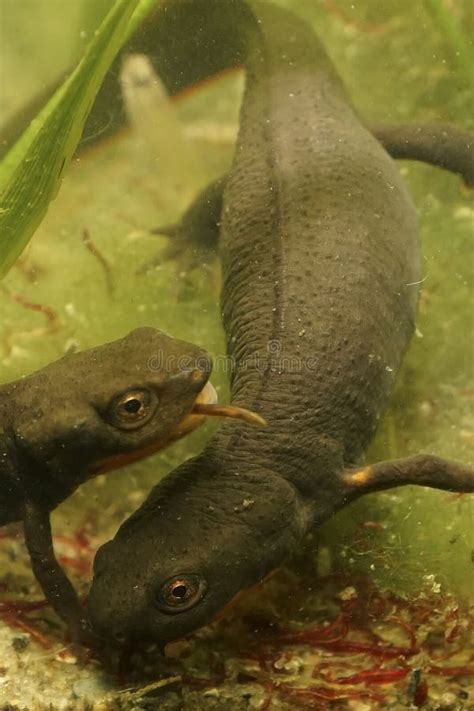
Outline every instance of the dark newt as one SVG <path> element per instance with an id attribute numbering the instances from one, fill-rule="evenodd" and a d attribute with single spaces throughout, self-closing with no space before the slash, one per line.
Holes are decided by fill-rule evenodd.
<path id="1" fill-rule="evenodd" d="M 166 89 L 171 96 L 176 97 L 211 77 L 245 64 L 245 50 L 241 42 L 239 27 L 233 22 L 232 13 L 224 17 L 220 6 L 213 0 L 168 0 L 158 6 L 126 44 L 106 75 L 87 120 L 78 149 L 80 151 L 111 134 L 127 122 L 119 80 L 123 54 L 138 53 L 147 55 L 153 63 Z M 474 141 L 473 134 L 451 123 L 378 124 L 367 126 L 393 157 L 426 162 L 443 169 L 449 170 L 461 176 L 467 186 L 474 187 Z M 60 85 L 57 81 L 38 93 L 5 124 L 0 132 L 0 158 L 5 154 Z M 200 21 L 204 10 L 206 15 L 205 37 L 196 35 L 196 21 Z M 192 41 L 183 41 L 183 37 L 191 37 Z M 227 4 L 233 0 L 223 0 L 223 4 Z"/>
<path id="2" fill-rule="evenodd" d="M 189 460 L 160 482 L 142 505 L 97 553 L 88 607 L 94 630 L 111 639 L 151 638 L 163 643 L 186 635 L 208 622 L 241 590 L 253 586 L 298 549 L 306 533 L 363 494 L 409 483 L 462 492 L 474 490 L 474 469 L 427 454 L 361 467 L 365 452 L 385 408 L 396 375 L 414 329 L 420 279 L 420 254 L 416 211 L 393 161 L 350 108 L 338 77 L 312 31 L 291 12 L 263 3 L 196 1 L 166 5 L 167 31 L 174 40 L 170 63 L 200 48 L 204 57 L 217 29 L 225 35 L 227 27 L 246 68 L 246 84 L 234 161 L 222 189 L 215 183 L 183 218 L 182 227 L 208 243 L 211 234 L 199 234 L 203 226 L 219 237 L 223 276 L 222 309 L 228 349 L 236 364 L 231 380 L 233 401 L 259 410 L 269 423 L 265 430 L 245 429 L 239 422 L 226 420 L 198 457 Z M 185 10 L 195 31 L 184 35 Z"/>
<path id="3" fill-rule="evenodd" d="M 171 337 L 153 328 L 139 328 L 120 340 L 82 352 L 69 354 L 27 377 L 0 386 L 0 436 L 2 457 L 0 465 L 0 525 L 23 520 L 25 539 L 34 572 L 47 598 L 61 618 L 67 622 L 75 640 L 84 632 L 84 613 L 72 586 L 54 555 L 49 513 L 82 483 L 92 477 L 155 453 L 201 424 L 206 415 L 241 416 L 255 422 L 255 416 L 235 408 L 215 405 L 215 390 L 208 381 L 212 365 L 209 355 L 197 346 Z"/>

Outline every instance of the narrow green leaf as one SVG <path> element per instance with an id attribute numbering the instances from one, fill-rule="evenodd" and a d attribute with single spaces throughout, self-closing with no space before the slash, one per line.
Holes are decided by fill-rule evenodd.
<path id="1" fill-rule="evenodd" d="M 140 23 L 152 6 L 156 4 L 156 0 L 116 0 L 115 4 L 104 20 L 80 63 L 34 120 L 0 165 L 0 276 L 4 275 L 19 256 L 45 215 L 49 204 L 57 194 L 64 171 L 75 151 L 91 106 L 105 74 L 123 42 Z"/>

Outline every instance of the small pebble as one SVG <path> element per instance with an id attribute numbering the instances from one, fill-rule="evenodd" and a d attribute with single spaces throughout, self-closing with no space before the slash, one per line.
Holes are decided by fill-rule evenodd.
<path id="1" fill-rule="evenodd" d="M 338 594 L 339 599 L 343 601 L 347 601 L 353 599 L 357 597 L 357 590 L 352 586 L 348 586 Z"/>

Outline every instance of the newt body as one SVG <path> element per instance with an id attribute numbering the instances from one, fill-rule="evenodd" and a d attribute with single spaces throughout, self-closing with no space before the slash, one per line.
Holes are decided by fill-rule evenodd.
<path id="1" fill-rule="evenodd" d="M 391 158 L 353 112 L 332 66 L 311 30 L 291 12 L 260 2 L 195 0 L 175 5 L 186 9 L 199 32 L 183 38 L 177 21 L 172 36 L 190 44 L 198 36 L 205 57 L 209 28 L 228 28 L 234 51 L 246 67 L 246 84 L 234 161 L 224 184 L 211 186 L 184 218 L 180 229 L 205 242 L 218 233 L 223 275 L 222 308 L 228 352 L 237 363 L 231 380 L 233 401 L 261 413 L 269 423 L 265 430 L 250 430 L 231 420 L 224 423 L 199 456 L 186 462 L 153 489 L 147 500 L 97 555 L 89 605 L 93 626 L 101 634 L 118 640 L 149 637 L 164 642 L 180 637 L 208 622 L 240 590 L 254 585 L 298 548 L 304 534 L 352 500 L 369 491 L 409 483 L 463 491 L 474 490 L 473 469 L 427 456 L 359 468 L 381 415 L 414 327 L 420 277 L 420 256 L 415 209 Z M 173 30 L 173 9 L 169 6 L 167 31 Z M 219 224 L 210 224 L 209 215 L 219 215 Z M 169 62 L 182 55 L 176 49 Z"/>

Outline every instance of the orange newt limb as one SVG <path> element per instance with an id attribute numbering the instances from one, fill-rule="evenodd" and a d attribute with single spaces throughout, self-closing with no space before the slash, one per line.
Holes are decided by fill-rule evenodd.
<path id="1" fill-rule="evenodd" d="M 474 492 L 474 467 L 428 454 L 422 454 L 416 456 L 380 462 L 358 469 L 345 471 L 343 477 L 346 486 L 355 496 L 404 485 L 418 485 L 458 492 Z"/>

